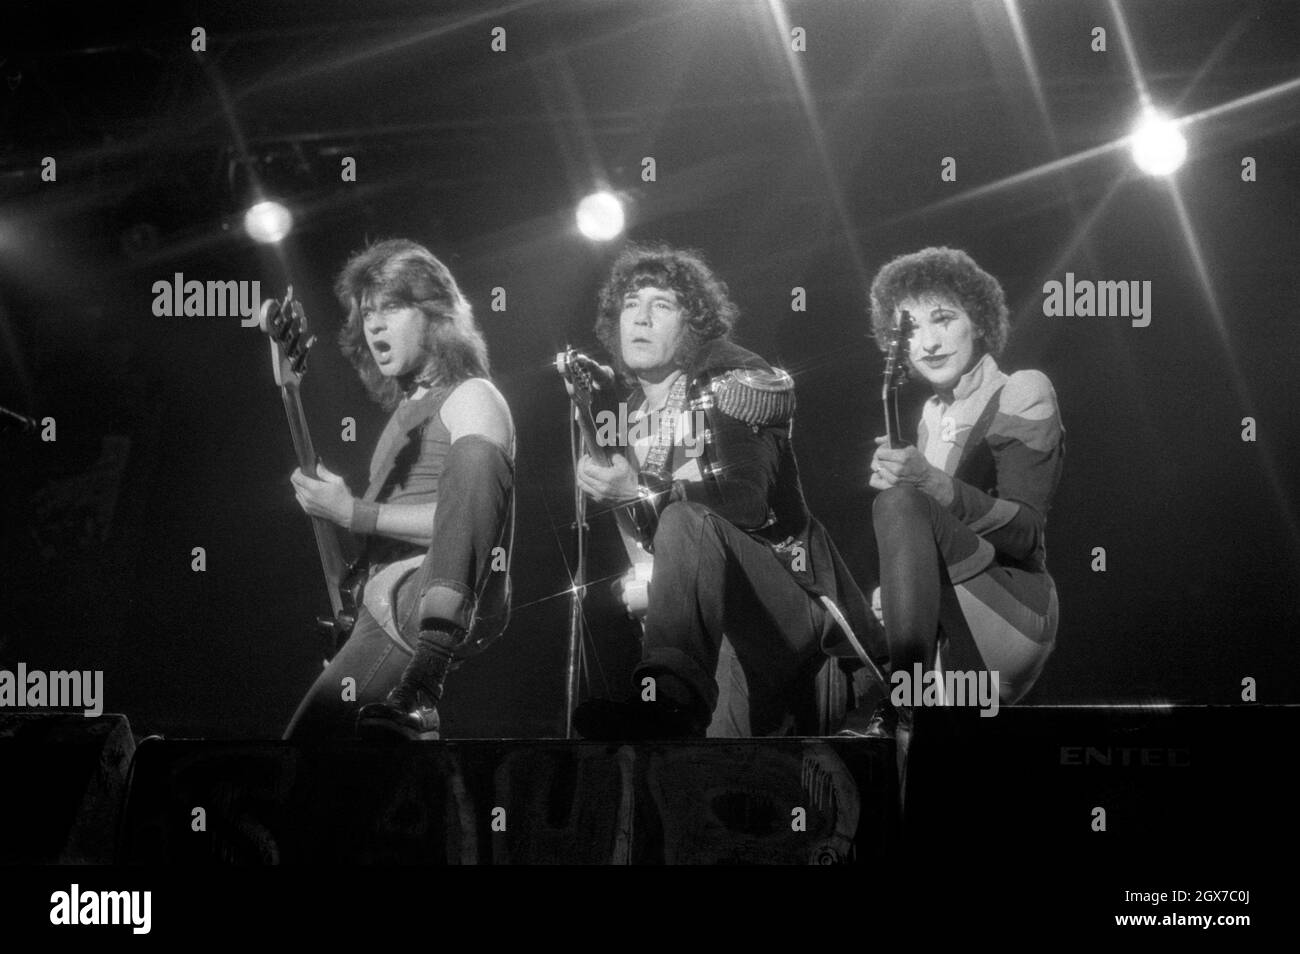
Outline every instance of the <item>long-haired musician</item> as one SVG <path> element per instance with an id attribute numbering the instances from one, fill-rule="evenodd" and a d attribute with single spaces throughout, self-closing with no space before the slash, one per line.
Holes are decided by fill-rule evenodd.
<path id="1" fill-rule="evenodd" d="M 355 727 L 410 738 L 437 739 L 440 721 L 437 709 L 447 672 L 456 657 L 502 631 L 509 611 L 508 563 L 513 531 L 514 433 L 509 407 L 488 377 L 488 352 L 469 305 L 446 266 L 425 248 L 409 240 L 393 239 L 375 244 L 351 256 L 336 280 L 335 293 L 348 314 L 339 341 L 372 398 L 393 412 L 375 447 L 366 494 L 354 498 L 342 478 L 321 468 L 319 481 L 295 471 L 292 478 L 299 504 L 308 514 L 325 518 L 363 538 L 369 571 L 364 604 L 352 634 L 304 698 L 285 735 L 292 738 L 350 735 Z M 355 681 L 355 699 L 340 688 L 347 677 Z"/>

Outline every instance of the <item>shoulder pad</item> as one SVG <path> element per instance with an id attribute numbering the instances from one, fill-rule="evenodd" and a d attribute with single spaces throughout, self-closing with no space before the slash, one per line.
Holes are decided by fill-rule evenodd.
<path id="1" fill-rule="evenodd" d="M 788 423 L 793 416 L 795 408 L 794 380 L 783 370 L 733 369 L 713 378 L 709 385 L 716 409 L 751 426 Z"/>
<path id="2" fill-rule="evenodd" d="M 1022 370 L 1009 376 L 1001 394 L 999 410 L 1002 414 L 1022 417 L 1033 420 L 1039 420 L 1053 416 L 1057 413 L 1055 391 L 1049 379 L 1042 372 L 1034 370 Z"/>

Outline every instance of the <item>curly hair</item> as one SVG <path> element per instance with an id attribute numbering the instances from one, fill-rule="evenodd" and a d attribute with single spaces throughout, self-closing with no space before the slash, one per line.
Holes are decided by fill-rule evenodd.
<path id="1" fill-rule="evenodd" d="M 1003 289 L 997 280 L 985 271 L 964 251 L 945 247 L 929 247 L 913 253 L 894 258 L 880 269 L 872 281 L 870 293 L 872 331 L 882 350 L 887 348 L 888 335 L 898 303 L 906 299 L 938 294 L 949 298 L 964 309 L 970 317 L 984 351 L 996 358 L 1000 355 L 1010 334 L 1009 314 Z"/>
<path id="2" fill-rule="evenodd" d="M 615 261 L 610 276 L 598 294 L 598 314 L 595 331 L 599 340 L 613 358 L 619 374 L 628 382 L 633 377 L 623 361 L 620 342 L 620 319 L 624 297 L 628 292 L 647 287 L 674 290 L 684 311 L 685 332 L 674 356 L 674 363 L 681 368 L 690 367 L 701 347 L 709 341 L 728 337 L 739 316 L 739 310 L 730 298 L 726 284 L 717 278 L 698 251 L 674 248 L 662 243 L 628 245 Z"/>
<path id="3" fill-rule="evenodd" d="M 369 395 L 388 410 L 397 405 L 403 395 L 403 384 L 382 374 L 365 339 L 362 304 L 368 293 L 417 308 L 428 321 L 423 344 L 429 360 L 415 378 L 415 383 L 431 385 L 452 385 L 472 377 L 488 377 L 489 363 L 486 344 L 469 305 L 446 266 L 424 247 L 407 239 L 387 239 L 352 254 L 336 279 L 334 291 L 348 315 L 338 337 L 341 350 L 358 372 Z"/>

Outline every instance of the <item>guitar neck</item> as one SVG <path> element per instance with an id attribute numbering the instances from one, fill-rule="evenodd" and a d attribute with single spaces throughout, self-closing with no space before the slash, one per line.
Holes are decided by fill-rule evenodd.
<path id="1" fill-rule="evenodd" d="M 894 449 L 904 446 L 901 430 L 901 421 L 898 407 L 897 388 L 887 384 L 882 398 L 888 447 Z"/>
<path id="2" fill-rule="evenodd" d="M 902 310 L 897 327 L 890 331 L 882 387 L 882 399 L 886 429 L 887 447 L 895 449 L 907 446 L 903 438 L 898 405 L 898 392 L 902 381 L 906 378 L 909 342 L 916 325 L 908 311 Z"/>
<path id="3" fill-rule="evenodd" d="M 345 562 L 334 525 L 325 519 L 313 516 L 311 520 L 332 609 L 336 618 L 344 611 L 340 588 L 346 568 Z M 282 397 L 299 466 L 306 476 L 317 479 L 317 459 L 296 383 L 281 386 Z"/>

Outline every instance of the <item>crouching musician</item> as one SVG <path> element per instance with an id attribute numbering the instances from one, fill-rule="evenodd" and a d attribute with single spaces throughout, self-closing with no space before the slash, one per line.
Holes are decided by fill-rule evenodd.
<path id="1" fill-rule="evenodd" d="M 636 529 L 654 561 L 647 590 L 642 657 L 634 672 L 635 702 L 589 699 L 575 713 L 576 729 L 587 738 L 622 739 L 775 734 L 792 723 L 803 732 L 817 719 L 813 681 L 829 654 L 885 659 L 883 635 L 828 536 L 806 508 L 790 438 L 796 397 L 792 378 L 728 339 L 739 312 L 722 284 L 697 254 L 664 246 L 631 246 L 622 253 L 600 295 L 596 334 L 613 357 L 616 373 L 633 388 L 626 401 L 627 432 L 617 452 L 580 458 L 576 480 L 589 499 L 627 514 L 620 520 Z M 727 646 L 734 647 L 734 659 L 720 658 Z"/>

